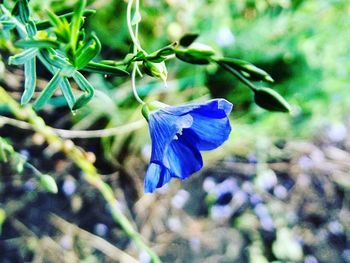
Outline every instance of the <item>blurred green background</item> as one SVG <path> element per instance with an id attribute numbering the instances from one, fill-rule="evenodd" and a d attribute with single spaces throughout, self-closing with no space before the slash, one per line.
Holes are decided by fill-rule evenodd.
<path id="1" fill-rule="evenodd" d="M 144 196 L 141 190 L 144 173 L 150 153 L 150 141 L 147 127 L 100 139 L 75 138 L 74 142 L 94 155 L 98 169 L 112 185 L 141 232 L 165 262 L 350 262 L 350 217 L 348 176 L 350 159 L 349 113 L 350 107 L 350 4 L 348 0 L 245 0 L 197 1 L 171 0 L 164 1 L 142 0 L 140 5 L 141 19 L 139 36 L 142 47 L 151 52 L 179 39 L 186 33 L 200 33 L 198 41 L 211 46 L 224 56 L 244 59 L 267 71 L 276 82 L 269 85 L 286 98 L 293 108 L 292 114 L 274 113 L 263 110 L 254 104 L 252 93 L 231 75 L 214 66 L 191 65 L 177 60 L 166 61 L 169 74 L 167 88 L 161 81 L 145 76 L 137 82 L 138 91 L 148 101 L 157 99 L 172 105 L 215 97 L 225 97 L 235 105 L 231 116 L 233 132 L 229 141 L 220 149 L 205 155 L 206 169 L 184 182 L 172 184 L 153 196 Z M 16 149 L 29 152 L 30 160 L 43 170 L 55 174 L 60 185 L 60 194 L 54 197 L 41 194 L 27 205 L 42 215 L 47 211 L 65 218 L 73 224 L 102 237 L 134 256 L 135 250 L 109 218 L 108 211 L 98 211 L 104 205 L 101 200 L 94 204 L 94 194 L 87 194 L 88 186 L 79 185 L 79 170 L 59 170 L 59 165 L 67 160 L 57 154 L 52 155 L 35 141 L 35 133 L 13 134 L 14 128 L 1 126 L 0 135 L 11 138 Z M 58 96 L 40 113 L 48 124 L 57 128 L 84 130 L 109 128 L 142 119 L 137 103 L 133 98 L 129 79 L 106 77 L 92 73 L 88 77 L 96 90 L 96 95 L 90 104 L 72 115 Z M 52 238 L 58 245 L 52 245 L 42 253 L 52 259 L 58 262 L 111 262 L 115 260 L 92 245 L 92 241 L 81 241 L 82 236 L 61 230 L 63 223 L 53 217 L 44 222 L 20 209 L 17 214 L 36 234 L 32 245 L 19 245 L 26 231 L 14 223 L 6 222 L 0 245 L 3 262 L 12 262 L 39 257 L 36 249 L 44 237 Z M 87 2 L 97 12 L 86 21 L 88 28 L 96 33 L 102 44 L 101 59 L 122 59 L 129 52 L 131 43 L 126 26 L 126 1 L 101 0 Z M 7 65 L 6 57 L 11 54 L 11 40 L 1 37 L 0 44 L 3 60 L 0 66 L 0 82 L 14 94 L 22 91 L 20 73 Z M 45 9 L 51 8 L 58 14 L 72 9 L 76 1 L 31 0 L 31 6 L 37 18 L 46 18 Z M 6 207 L 17 189 L 30 179 L 15 179 L 3 176 L 2 185 L 10 184 L 12 188 L 0 188 L 1 203 Z M 72 194 L 66 188 L 70 183 L 75 186 Z M 24 190 L 18 203 L 29 195 Z M 52 224 L 61 231 L 47 230 Z M 54 159 L 54 166 L 42 163 Z M 135 255 L 142 261 L 148 262 L 142 255 Z M 46 202 L 40 202 L 40 196 L 48 198 Z M 63 250 L 61 257 L 51 256 Z M 7 241 L 17 237 L 19 243 Z M 40 224 L 46 225 L 43 230 L 37 229 Z M 44 82 L 47 78 L 43 72 L 41 78 Z"/>

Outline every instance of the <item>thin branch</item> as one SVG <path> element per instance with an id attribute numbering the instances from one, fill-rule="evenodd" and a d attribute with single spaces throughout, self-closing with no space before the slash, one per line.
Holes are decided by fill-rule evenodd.
<path id="1" fill-rule="evenodd" d="M 120 262 L 126 262 L 135 263 L 140 262 L 120 249 L 104 239 L 85 230 L 80 228 L 74 224 L 70 223 L 57 215 L 53 214 L 50 217 L 50 221 L 61 231 L 65 234 L 75 234 L 80 237 L 86 241 L 88 241 L 91 246 L 97 250 L 101 251 L 103 253 L 111 259 Z"/>
<path id="2" fill-rule="evenodd" d="M 111 128 L 102 129 L 98 130 L 69 130 L 63 129 L 51 128 L 54 132 L 62 138 L 68 139 L 79 138 L 97 138 L 106 137 L 123 134 L 132 132 L 141 128 L 145 125 L 145 121 L 141 119 L 141 120 L 136 121 L 123 125 Z M 27 122 L 15 119 L 4 116 L 0 116 L 0 126 L 6 124 L 11 125 L 17 127 L 21 129 L 34 130 L 34 126 Z"/>

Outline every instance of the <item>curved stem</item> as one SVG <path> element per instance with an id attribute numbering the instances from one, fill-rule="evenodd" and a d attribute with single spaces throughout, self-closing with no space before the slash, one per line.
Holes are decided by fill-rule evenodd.
<path id="1" fill-rule="evenodd" d="M 132 73 L 131 76 L 131 80 L 132 88 L 134 96 L 139 103 L 143 105 L 144 104 L 146 103 L 139 97 L 139 96 L 136 89 L 136 82 L 135 84 L 136 75 L 137 67 L 138 69 L 136 62 L 134 62 L 133 67 Z"/>
<path id="2" fill-rule="evenodd" d="M 138 50 L 142 50 L 142 49 L 136 36 L 133 31 L 132 26 L 131 16 L 131 12 L 133 1 L 134 0 L 129 0 L 128 3 L 127 8 L 127 12 L 126 17 L 127 15 L 127 24 L 129 33 L 131 38 L 134 45 L 134 52 L 136 47 L 136 51 Z M 136 12 L 134 13 L 138 12 L 138 1 L 136 1 Z M 136 33 L 138 30 L 138 22 L 136 25 Z"/>

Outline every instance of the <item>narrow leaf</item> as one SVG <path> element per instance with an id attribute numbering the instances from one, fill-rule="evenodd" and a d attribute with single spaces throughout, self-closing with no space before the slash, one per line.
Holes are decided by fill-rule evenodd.
<path id="1" fill-rule="evenodd" d="M 100 52 L 101 48 L 101 44 L 95 34 L 92 34 L 91 38 L 80 48 L 76 52 L 74 64 L 77 69 L 83 68 L 84 67 Z"/>
<path id="2" fill-rule="evenodd" d="M 34 22 L 30 20 L 31 21 L 28 21 L 25 25 L 25 27 L 29 37 L 31 38 L 35 36 L 37 32 L 37 30 Z"/>
<path id="3" fill-rule="evenodd" d="M 23 64 L 31 59 L 36 56 L 37 53 L 37 49 L 35 48 L 28 48 L 30 49 L 25 49 L 24 51 L 13 56 L 10 56 L 9 58 L 9 62 L 7 63 L 14 65 L 19 65 Z"/>
<path id="4" fill-rule="evenodd" d="M 58 54 L 55 50 L 51 49 L 44 49 L 46 50 L 42 50 L 41 53 L 47 62 L 56 67 L 62 70 L 62 74 L 68 76 L 70 76 L 75 70 L 75 69 L 72 64 L 68 61 L 68 59 L 59 55 Z"/>
<path id="5" fill-rule="evenodd" d="M 28 1 L 26 0 L 18 0 L 18 17 L 20 21 L 24 24 L 28 22 L 29 20 L 29 10 Z"/>
<path id="6" fill-rule="evenodd" d="M 60 71 L 57 71 L 53 77 L 42 92 L 41 93 L 39 97 L 36 100 L 33 105 L 34 109 L 37 110 L 41 109 L 47 101 L 51 98 L 60 82 L 62 79 L 60 76 Z"/>
<path id="7" fill-rule="evenodd" d="M 60 88 L 65 98 L 70 109 L 72 110 L 75 103 L 75 99 L 74 95 L 72 91 L 72 89 L 68 80 L 66 77 L 63 77 L 63 79 L 60 83 Z"/>
<path id="8" fill-rule="evenodd" d="M 198 38 L 199 34 L 194 33 L 190 33 L 185 35 L 179 40 L 179 44 L 184 47 L 188 47 L 190 45 Z"/>
<path id="9" fill-rule="evenodd" d="M 79 109 L 80 108 L 88 103 L 92 98 L 94 94 L 94 89 L 93 87 L 80 72 L 76 71 L 76 72 L 73 76 L 73 78 L 79 87 L 84 91 L 83 95 L 80 96 L 75 103 L 73 107 L 73 110 Z"/>
<path id="10" fill-rule="evenodd" d="M 24 91 L 21 98 L 21 105 L 27 104 L 29 102 L 33 95 L 35 90 L 36 82 L 36 59 L 34 56 L 33 58 L 24 63 L 25 75 L 25 80 Z"/>
<path id="11" fill-rule="evenodd" d="M 82 69 L 81 70 L 89 72 L 93 72 L 103 74 L 119 76 L 128 76 L 129 74 L 128 72 L 124 70 L 117 67 L 104 64 L 100 63 L 90 62 Z"/>
<path id="12" fill-rule="evenodd" d="M 14 29 L 17 26 L 11 21 L 0 21 L 1 29 L 4 31 L 6 31 Z"/>
<path id="13" fill-rule="evenodd" d="M 49 20 L 40 21 L 36 23 L 36 26 L 38 30 L 43 30 L 47 29 L 52 26 L 53 19 L 52 21 L 51 18 L 49 22 Z M 70 22 L 74 13 L 72 12 L 57 16 L 58 15 L 54 15 L 60 19 L 64 18 L 67 19 L 68 22 Z M 88 10 L 84 10 L 83 15 L 86 17 L 88 17 L 96 13 L 96 11 L 91 9 L 86 9 Z M 48 10 L 48 15 L 50 18 L 50 13 Z M 52 15 L 52 12 L 51 13 Z"/>
<path id="14" fill-rule="evenodd" d="M 75 7 L 71 23 L 71 38 L 70 42 L 71 48 L 73 51 L 74 54 L 75 52 L 78 39 L 79 31 L 81 22 L 81 18 L 83 14 L 83 11 L 86 5 L 86 0 L 79 0 L 77 3 L 76 7 Z"/>
<path id="15" fill-rule="evenodd" d="M 63 79 L 60 83 L 59 85 L 62 92 L 67 102 L 67 103 L 71 110 L 72 110 L 73 106 L 75 102 L 75 98 L 70 84 L 67 78 L 65 77 L 63 77 Z M 40 52 L 38 56 L 40 60 L 44 65 L 53 75 L 55 74 L 60 70 L 58 70 L 51 65 Z"/>
<path id="16" fill-rule="evenodd" d="M 43 40 L 35 40 L 31 39 L 33 40 L 20 40 L 16 42 L 16 46 L 22 48 L 57 48 L 59 47 L 59 43 L 56 41 L 47 39 Z"/>

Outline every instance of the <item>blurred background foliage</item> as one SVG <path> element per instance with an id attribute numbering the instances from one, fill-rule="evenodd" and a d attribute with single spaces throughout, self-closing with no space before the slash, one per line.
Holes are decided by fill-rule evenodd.
<path id="1" fill-rule="evenodd" d="M 198 41 L 212 46 L 223 55 L 246 60 L 267 71 L 275 81 L 270 87 L 282 94 L 292 106 L 292 114 L 266 112 L 254 104 L 252 93 L 231 75 L 215 66 L 199 66 L 187 64 L 178 60 L 166 61 L 169 74 L 167 87 L 161 82 L 146 76 L 137 82 L 140 95 L 149 101 L 156 99 L 172 105 L 213 97 L 225 97 L 234 104 L 232 119 L 233 132 L 229 141 L 219 150 L 206 154 L 207 170 L 184 183 L 184 191 L 176 183 L 172 185 L 175 189 L 156 197 L 142 197 L 135 206 L 136 221 L 144 223 L 143 234 L 154 242 L 165 262 L 199 262 L 214 255 L 226 255 L 206 262 L 230 262 L 234 259 L 239 262 L 265 262 L 276 260 L 283 262 L 350 262 L 350 251 L 348 235 L 350 225 L 347 219 L 349 203 L 349 186 L 344 165 L 336 175 L 325 169 L 318 170 L 313 167 L 333 159 L 323 152 L 323 148 L 336 146 L 344 153 L 343 163 L 348 161 L 349 138 L 347 134 L 350 105 L 350 6 L 348 0 L 238 0 L 234 1 L 190 0 L 142 0 L 140 8 L 142 19 L 140 25 L 139 38 L 144 49 L 151 52 L 179 39 L 186 33 L 193 32 L 201 34 Z M 133 98 L 129 79 L 108 77 L 89 73 L 88 77 L 97 92 L 91 103 L 72 115 L 60 97 L 53 98 L 41 113 L 50 125 L 59 128 L 83 130 L 108 128 L 139 120 L 141 116 L 137 103 Z M 142 129 L 100 139 L 75 139 L 74 141 L 97 156 L 96 165 L 102 173 L 109 173 L 122 166 L 126 175 L 116 186 L 126 192 L 134 191 L 122 187 L 131 185 L 122 180 L 132 180 L 134 188 L 139 189 L 150 152 L 148 129 L 145 125 Z M 131 43 L 126 24 L 126 2 L 118 0 L 87 1 L 97 12 L 86 21 L 88 28 L 95 32 L 102 44 L 101 59 L 122 59 L 129 52 Z M 21 91 L 19 83 L 8 76 L 16 71 L 7 68 L 5 59 L 14 49 L 9 39 L 2 37 L 0 43 L 3 60 L 0 66 L 0 82 L 10 87 L 11 91 Z M 59 14 L 72 9 L 76 1 L 31 0 L 31 6 L 37 18 L 46 18 L 45 10 L 50 8 Z M 141 207 L 150 208 L 152 201 L 160 203 L 164 208 L 149 214 L 167 222 L 152 231 L 149 220 Z M 180 237 L 163 249 L 159 240 L 149 233 L 163 233 L 166 226 Z M 234 202 L 238 209 L 228 212 L 228 229 L 224 229 L 221 219 L 217 220 L 217 214 L 226 214 L 214 206 Z M 198 254 L 198 241 L 214 236 L 221 245 Z M 171 205 L 176 196 L 190 201 L 184 211 Z M 220 183 L 225 182 L 232 186 L 232 176 L 239 190 L 224 192 Z M 196 217 L 201 228 L 193 230 L 188 214 Z M 265 164 L 276 160 L 290 168 L 269 167 Z M 248 170 L 239 170 L 237 160 L 248 164 Z M 193 251 L 188 255 L 183 240 L 187 240 Z M 245 198 L 250 202 L 251 210 L 245 212 Z M 132 207 L 137 199 L 133 193 L 134 199 L 124 201 Z M 313 181 L 311 188 L 297 180 Z M 190 230 L 198 236 L 198 240 L 185 233 Z M 210 218 L 214 223 L 202 223 L 203 217 Z M 114 241 L 119 240 L 109 233 L 105 238 Z M 60 174 L 63 184 L 70 180 Z M 193 189 L 202 183 L 204 190 Z M 213 195 L 211 188 L 222 194 Z M 305 206 L 308 201 L 315 206 Z M 250 164 L 258 166 L 250 170 Z M 104 218 L 107 227 L 111 223 Z M 301 144 L 301 139 L 310 141 Z M 235 242 L 238 247 L 229 247 Z M 325 241 L 328 232 L 331 237 Z M 2 129 L 4 135 L 10 134 Z M 46 79 L 43 71 L 41 78 Z"/>

